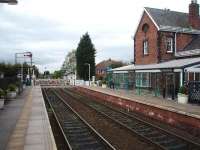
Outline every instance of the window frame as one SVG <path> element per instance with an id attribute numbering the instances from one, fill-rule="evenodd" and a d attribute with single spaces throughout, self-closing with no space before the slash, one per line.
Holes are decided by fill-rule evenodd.
<path id="1" fill-rule="evenodd" d="M 149 44 L 148 39 L 145 39 L 143 42 L 143 53 L 144 57 L 145 55 L 149 55 Z M 145 43 L 146 43 L 146 44 L 145 45 Z"/>
<path id="2" fill-rule="evenodd" d="M 151 86 L 151 73 L 147 72 L 137 72 L 136 75 L 136 87 L 146 88 L 150 88 Z M 143 81 L 145 80 L 143 80 L 145 77 L 149 80 Z M 140 82 L 137 82 L 137 80 L 139 80 L 142 79 Z M 138 78 L 139 76 L 139 79 Z"/>
<path id="3" fill-rule="evenodd" d="M 166 36 L 166 43 L 165 41 L 166 48 L 166 52 L 169 53 L 173 53 L 174 51 L 174 41 L 173 37 L 168 36 L 167 38 Z M 169 48 L 168 45 L 170 43 L 170 49 L 167 48 Z M 169 41 L 170 38 L 170 42 Z"/>

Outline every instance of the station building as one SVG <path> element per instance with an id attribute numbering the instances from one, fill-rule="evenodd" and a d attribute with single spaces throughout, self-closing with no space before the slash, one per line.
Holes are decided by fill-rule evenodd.
<path id="1" fill-rule="evenodd" d="M 165 98 L 176 99 L 178 91 L 180 87 L 188 83 L 188 81 L 200 81 L 200 26 L 199 5 L 196 0 L 192 0 L 189 6 L 189 13 L 178 12 L 167 9 L 161 9 L 151 8 L 145 7 L 136 31 L 134 37 L 134 64 L 128 66 L 117 68 L 112 70 L 113 76 L 117 82 L 123 73 L 123 77 L 131 76 L 128 82 L 131 82 L 133 87 L 146 89 L 148 91 L 153 93 L 158 96 L 162 96 Z M 128 78 L 124 79 L 127 80 Z"/>

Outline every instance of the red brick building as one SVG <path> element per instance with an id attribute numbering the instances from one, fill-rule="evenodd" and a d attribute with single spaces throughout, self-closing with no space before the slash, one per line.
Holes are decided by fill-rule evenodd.
<path id="1" fill-rule="evenodd" d="M 96 73 L 96 78 L 101 80 L 105 78 L 108 70 L 112 69 L 113 68 L 120 67 L 124 65 L 121 61 L 111 60 L 113 59 L 107 59 L 109 60 L 104 60 L 97 64 L 96 67 L 95 71 Z"/>
<path id="2" fill-rule="evenodd" d="M 200 26 L 199 5 L 196 0 L 192 0 L 189 6 L 189 13 L 185 13 L 174 11 L 168 9 L 144 8 L 144 10 L 134 36 L 134 65 L 132 65 L 125 67 L 113 69 L 113 73 L 114 75 L 122 71 L 126 71 L 130 72 L 134 71 L 133 78 L 135 82 L 135 87 L 138 88 L 147 89 L 147 91 L 153 92 L 155 95 L 162 96 L 166 98 L 175 99 L 179 90 L 180 86 L 187 84 L 189 80 L 196 80 L 200 81 Z"/>
<path id="3" fill-rule="evenodd" d="M 174 99 L 178 92 L 179 87 L 181 86 L 189 80 L 200 80 L 199 68 L 198 64 L 200 64 L 200 26 L 199 5 L 196 0 L 192 0 L 189 6 L 189 13 L 185 13 L 173 11 L 166 9 L 145 8 L 135 34 L 134 39 L 134 65 L 136 83 L 136 87 L 141 87 L 156 91 L 166 97 Z"/>

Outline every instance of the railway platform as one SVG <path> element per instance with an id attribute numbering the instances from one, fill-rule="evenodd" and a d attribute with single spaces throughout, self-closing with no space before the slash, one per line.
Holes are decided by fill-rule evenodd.
<path id="1" fill-rule="evenodd" d="M 135 91 L 133 90 L 129 90 L 115 89 L 105 88 L 90 86 L 84 86 L 84 88 L 88 88 L 88 89 L 104 93 L 115 96 L 123 98 L 145 104 L 163 109 L 169 110 L 170 111 L 175 112 L 193 117 L 200 119 L 200 106 L 199 106 L 195 104 L 179 104 L 177 101 L 173 100 L 169 100 L 158 97 L 157 97 L 150 95 L 143 95 L 141 96 L 137 95 Z"/>
<path id="2" fill-rule="evenodd" d="M 155 119 L 188 131 L 190 133 L 196 136 L 200 136 L 200 106 L 191 104 L 179 104 L 178 102 L 164 99 L 148 95 L 139 96 L 133 91 L 114 89 L 90 86 L 78 86 L 80 87 L 75 87 L 78 91 L 88 95 L 88 96 L 101 99 L 120 106 L 124 108 L 128 111 L 132 111 L 140 113 L 144 115 Z"/>
<path id="3" fill-rule="evenodd" d="M 56 150 L 56 146 L 51 128 L 48 117 L 41 90 L 39 86 L 33 87 L 27 87 L 20 97 L 14 100 L 10 100 L 5 106 L 3 110 L 0 110 L 0 150 L 35 150 L 33 149 L 42 150 Z"/>

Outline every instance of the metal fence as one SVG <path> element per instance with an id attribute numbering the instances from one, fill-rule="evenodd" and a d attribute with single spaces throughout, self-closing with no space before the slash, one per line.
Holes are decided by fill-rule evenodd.
<path id="1" fill-rule="evenodd" d="M 192 103 L 196 103 L 200 104 L 200 81 L 190 81 L 188 86 L 188 90 L 189 102 Z"/>

